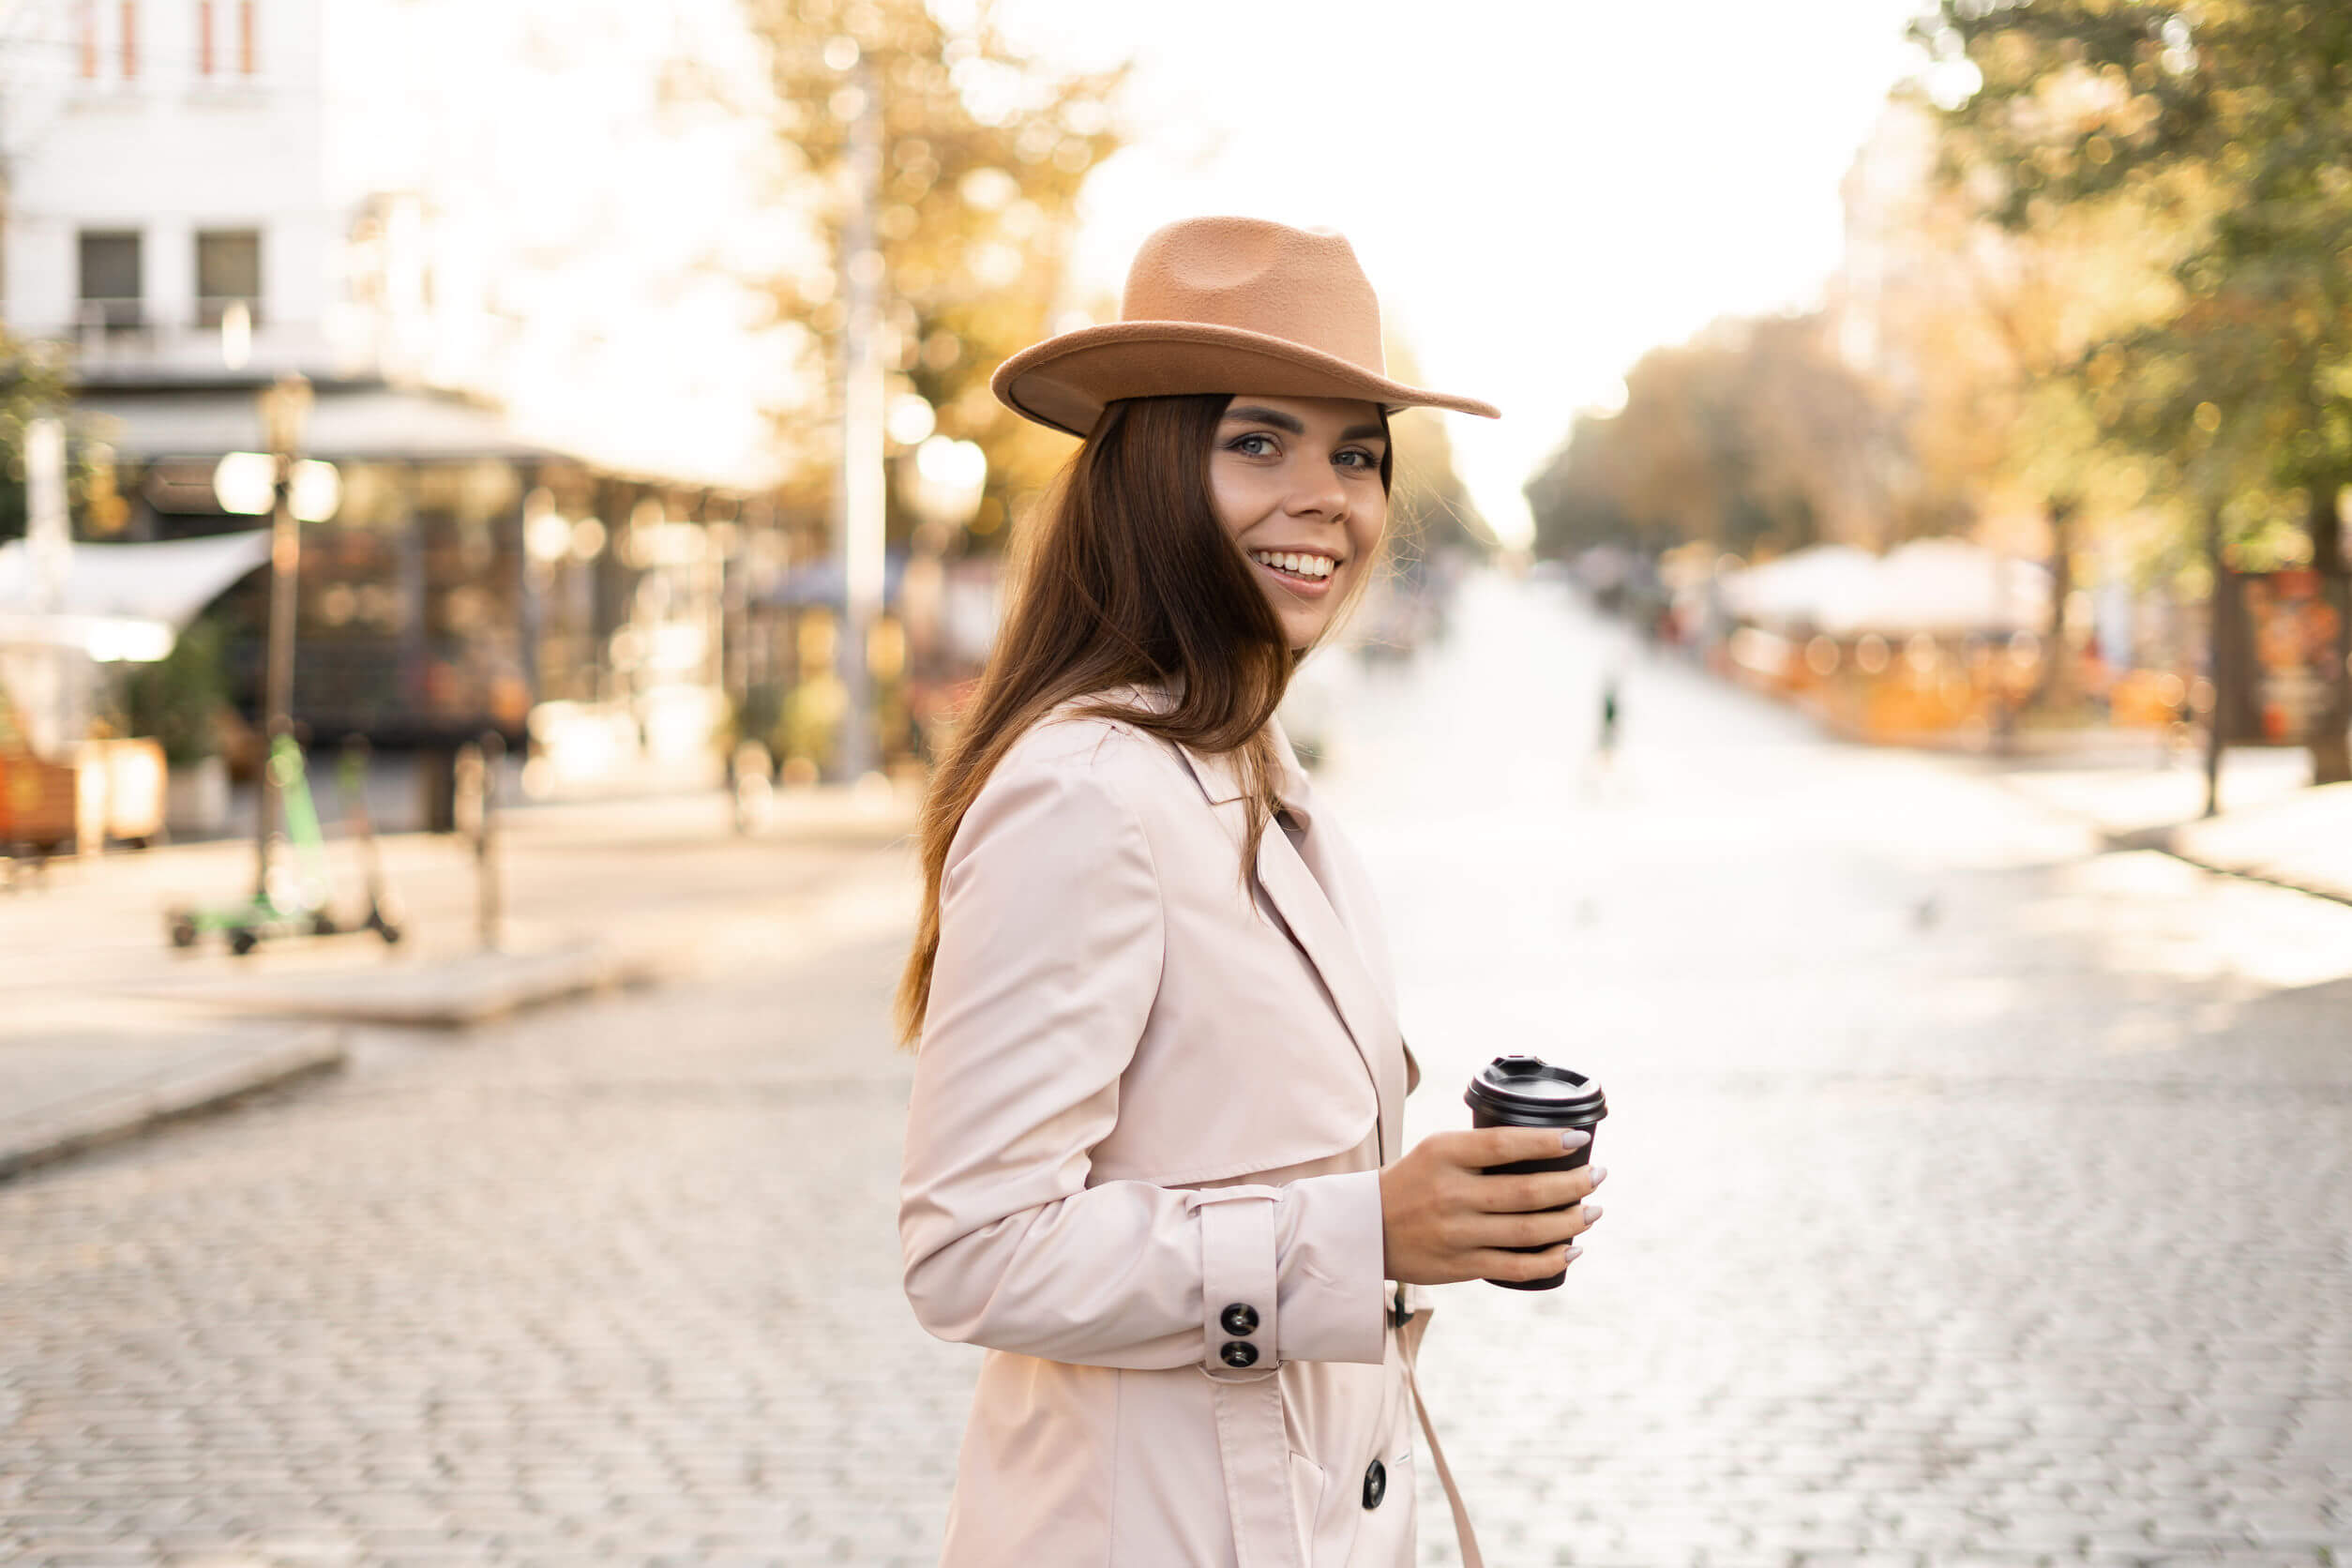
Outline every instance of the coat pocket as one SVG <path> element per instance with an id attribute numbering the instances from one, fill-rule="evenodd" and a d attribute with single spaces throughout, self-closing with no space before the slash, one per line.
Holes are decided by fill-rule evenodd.
<path id="1" fill-rule="evenodd" d="M 1299 1561 L 1313 1565 L 1317 1560 L 1314 1546 L 1327 1477 L 1322 1466 L 1292 1451 L 1288 1456 L 1294 1528 L 1299 1548 Z"/>

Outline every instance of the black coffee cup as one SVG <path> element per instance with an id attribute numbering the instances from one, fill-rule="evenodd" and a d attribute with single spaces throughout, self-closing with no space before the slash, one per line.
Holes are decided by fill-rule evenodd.
<path id="1" fill-rule="evenodd" d="M 1530 1055 L 1500 1055 L 1474 1076 L 1464 1097 L 1472 1113 L 1472 1126 L 1521 1125 L 1591 1132 L 1607 1112 L 1604 1091 L 1596 1080 Z M 1488 1174 L 1516 1174 L 1573 1169 L 1588 1165 L 1592 1146 L 1589 1138 L 1585 1145 L 1558 1156 L 1485 1168 Z M 1487 1280 L 1507 1289 L 1535 1290 L 1556 1289 L 1564 1282 L 1565 1270 L 1545 1278 L 1525 1281 Z M 1518 1247 L 1506 1250 L 1538 1252 L 1542 1247 Z"/>

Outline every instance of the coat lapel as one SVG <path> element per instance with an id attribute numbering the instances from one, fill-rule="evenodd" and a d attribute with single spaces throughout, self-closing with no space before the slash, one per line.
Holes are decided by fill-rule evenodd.
<path id="1" fill-rule="evenodd" d="M 1407 1093 L 1406 1063 L 1397 1023 L 1342 915 L 1278 822 L 1262 834 L 1257 859 L 1257 879 L 1325 987 L 1375 1087 L 1380 1108 L 1380 1159 L 1384 1164 L 1401 1154 L 1403 1104 Z M 1179 746 L 1211 803 L 1220 806 L 1241 801 L 1244 792 L 1229 757 L 1199 753 Z M 1284 795 L 1304 797 L 1304 778 L 1277 723 L 1274 738 L 1286 773 Z"/>

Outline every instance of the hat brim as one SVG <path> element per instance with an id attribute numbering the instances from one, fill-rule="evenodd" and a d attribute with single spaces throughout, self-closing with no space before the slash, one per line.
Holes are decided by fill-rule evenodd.
<path id="1" fill-rule="evenodd" d="M 1210 324 L 1176 321 L 1127 321 L 1088 327 L 1048 339 L 1004 360 L 991 378 L 991 389 L 1002 401 L 1024 417 L 1082 438 L 1093 429 L 1108 401 L 1129 398 L 1218 393 L 1346 399 L 1378 403 L 1391 414 L 1409 407 L 1433 407 L 1494 418 L 1500 411 L 1485 401 L 1410 386 L 1366 370 L 1350 361 L 1269 335 Z"/>

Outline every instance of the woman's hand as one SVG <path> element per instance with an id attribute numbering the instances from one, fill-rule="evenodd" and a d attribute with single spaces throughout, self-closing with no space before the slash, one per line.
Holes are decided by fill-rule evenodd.
<path id="1" fill-rule="evenodd" d="M 1534 1280 L 1557 1274 L 1582 1253 L 1568 1244 L 1601 1217 L 1599 1206 L 1582 1202 L 1606 1174 L 1605 1167 L 1518 1174 L 1486 1174 L 1484 1168 L 1555 1158 L 1589 1140 L 1589 1134 L 1548 1128 L 1498 1126 L 1433 1134 L 1380 1172 L 1386 1277 L 1405 1283 L 1441 1284 L 1472 1279 Z M 1501 1248 L 1539 1246 L 1539 1252 L 1518 1253 Z"/>

